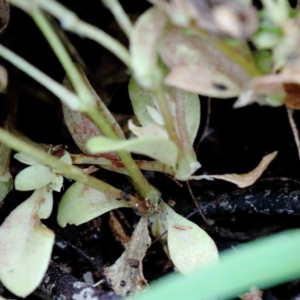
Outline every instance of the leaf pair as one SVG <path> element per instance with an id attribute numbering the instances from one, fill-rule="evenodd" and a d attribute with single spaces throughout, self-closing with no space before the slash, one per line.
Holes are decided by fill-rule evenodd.
<path id="1" fill-rule="evenodd" d="M 27 155 L 23 153 L 17 153 L 14 157 L 23 163 L 30 165 L 31 166 L 26 168 L 17 174 L 15 181 L 15 185 L 17 190 L 25 191 L 34 190 L 40 188 L 44 186 L 49 186 L 50 189 L 55 191 L 60 192 L 63 185 L 63 176 L 46 166 L 42 165 L 32 157 Z M 59 159 L 66 163 L 71 165 L 72 161 L 70 156 L 67 152 Z"/>

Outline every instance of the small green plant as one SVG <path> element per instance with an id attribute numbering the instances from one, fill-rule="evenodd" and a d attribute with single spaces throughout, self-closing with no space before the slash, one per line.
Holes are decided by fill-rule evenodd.
<path id="1" fill-rule="evenodd" d="M 133 25 L 117 0 L 107 0 L 103 1 L 110 10 L 130 41 L 129 50 L 101 30 L 81 20 L 72 12 L 54 0 L 7 0 L 12 4 L 26 11 L 33 19 L 44 35 L 67 73 L 63 84 L 59 84 L 0 44 L 0 55 L 46 87 L 62 101 L 65 122 L 75 142 L 83 153 L 78 156 L 58 148 L 42 147 L 14 134 L 10 128 L 0 129 L 1 152 L 3 159 L 0 165 L 1 201 L 13 186 L 8 167 L 10 148 L 18 152 L 14 157 L 29 166 L 18 174 L 15 180 L 15 189 L 24 191 L 34 190 L 33 194 L 9 215 L 0 228 L 0 279 L 8 289 L 18 296 L 25 297 L 36 289 L 47 269 L 54 240 L 54 233 L 40 223 L 40 219 L 49 218 L 53 207 L 52 191 L 60 192 L 63 185 L 63 176 L 77 181 L 62 195 L 57 218 L 60 226 L 65 227 L 68 223 L 78 225 L 93 219 L 111 210 L 122 207 L 131 208 L 139 212 L 142 216 L 127 248 L 114 265 L 106 268 L 105 273 L 115 291 L 122 296 L 142 290 L 146 284 L 143 274 L 141 262 L 150 244 L 148 226 L 151 218 L 153 235 L 160 236 L 164 231 L 168 230 L 166 251 L 179 272 L 189 275 L 182 280 L 177 276 L 168 280 L 166 293 L 160 285 L 149 294 L 141 295 L 141 299 L 162 299 L 176 285 L 195 291 L 195 300 L 200 295 L 206 299 L 217 297 L 229 297 L 250 287 L 253 280 L 262 287 L 298 276 L 294 263 L 299 261 L 294 250 L 281 261 L 276 261 L 279 267 L 288 262 L 282 276 L 270 269 L 274 259 L 266 255 L 266 241 L 247 246 L 236 256 L 232 254 L 224 255 L 220 262 L 215 242 L 199 226 L 179 215 L 161 199 L 161 193 L 147 181 L 140 170 L 149 170 L 166 173 L 181 181 L 208 179 L 220 179 L 230 181 L 241 187 L 252 185 L 276 156 L 276 152 L 267 155 L 251 173 L 239 175 L 234 174 L 197 176 L 193 174 L 202 166 L 197 160 L 193 145 L 200 123 L 200 105 L 198 94 L 218 98 L 238 97 L 235 107 L 240 107 L 254 102 L 276 106 L 285 103 L 292 108 L 293 96 L 286 87 L 288 83 L 300 84 L 297 68 L 290 64 L 288 57 L 296 49 L 300 39 L 295 29 L 299 28 L 295 14 L 286 1 L 263 1 L 264 7 L 260 16 L 249 1 L 230 1 L 216 7 L 209 12 L 199 10 L 196 1 L 173 1 L 151 0 L 154 6 L 141 15 Z M 127 139 L 111 113 L 93 89 L 80 66 L 74 63 L 46 17 L 45 12 L 57 18 L 64 29 L 96 41 L 116 55 L 133 74 L 129 84 L 129 93 L 139 125 L 130 120 L 128 126 L 134 138 Z M 130 195 L 90 175 L 96 168 L 79 169 L 76 164 L 91 164 L 129 176 L 138 195 Z M 295 238 L 287 243 L 281 237 L 272 241 L 273 251 L 278 253 L 299 247 L 299 231 L 286 234 Z M 257 267 L 261 265 L 269 269 L 255 280 L 252 266 Z M 212 278 L 218 278 L 220 285 L 215 293 L 209 288 Z M 133 160 L 131 153 L 144 155 L 154 160 Z M 225 281 L 232 267 L 236 281 Z M 247 26 L 239 16 L 244 12 L 251 21 Z M 248 46 L 248 39 L 257 46 L 254 54 Z M 238 278 L 239 272 L 247 274 L 245 281 Z M 119 284 L 125 277 L 128 284 L 124 287 Z M 263 67 L 267 56 L 267 66 L 273 65 L 272 69 Z M 31 273 L 27 274 L 28 264 L 32 264 Z M 203 273 L 193 273 L 203 267 Z"/>

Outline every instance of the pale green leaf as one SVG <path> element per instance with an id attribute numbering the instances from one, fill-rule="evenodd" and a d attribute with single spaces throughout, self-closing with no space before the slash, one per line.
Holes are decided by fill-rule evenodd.
<path id="1" fill-rule="evenodd" d="M 123 200 L 117 200 L 113 198 L 108 197 L 103 193 L 97 190 L 91 188 L 79 182 L 76 182 L 67 190 L 63 196 L 59 205 L 57 219 L 58 223 L 61 227 L 65 227 L 68 224 L 72 224 L 79 225 L 89 221 L 111 210 L 122 207 L 131 207 Z"/>
<path id="2" fill-rule="evenodd" d="M 166 15 L 161 11 L 158 8 L 152 7 L 140 16 L 134 25 L 130 41 L 130 50 L 132 67 L 134 74 L 134 76 L 138 83 L 146 89 L 156 89 L 162 82 L 163 76 L 157 63 L 157 44 L 161 31 L 167 20 Z"/>
<path id="3" fill-rule="evenodd" d="M 27 165 L 37 165 L 41 163 L 33 157 L 35 156 L 31 156 L 27 154 L 21 152 L 14 154 L 14 158 L 23 163 Z"/>
<path id="4" fill-rule="evenodd" d="M 25 201 L 9 214 L 0 228 L 0 266 L 0 279 L 6 288 L 16 295 L 22 297 L 26 297 L 36 289 L 40 283 L 47 269 L 50 259 L 52 248 L 54 241 L 54 233 L 42 224 L 37 214 L 40 205 L 43 201 L 43 191 L 40 189 L 35 191 L 31 197 Z"/>
<path id="5" fill-rule="evenodd" d="M 39 188 L 48 184 L 52 181 L 53 181 L 56 175 L 54 173 L 51 169 L 45 166 L 41 165 L 35 165 L 28 167 L 23 170 L 16 176 L 15 181 L 15 187 L 17 190 L 26 191 L 33 190 Z"/>
<path id="6" fill-rule="evenodd" d="M 139 138 L 122 141 L 123 140 L 116 140 L 103 137 L 97 137 L 92 139 L 87 143 L 87 147 L 91 153 L 103 153 L 113 151 L 126 151 L 144 155 L 146 155 L 163 163 L 172 167 L 176 165 L 177 158 L 178 154 L 178 149 L 176 145 L 171 141 L 165 138 L 161 137 L 148 136 L 148 137 Z"/>
<path id="7" fill-rule="evenodd" d="M 209 237 L 207 233 L 194 223 L 181 216 L 166 204 L 162 202 L 163 211 L 167 220 L 168 236 L 168 247 L 171 259 L 176 267 L 181 273 L 188 274 L 195 270 L 207 265 L 218 261 L 218 250 L 213 240 Z"/>
<path id="8" fill-rule="evenodd" d="M 11 178 L 6 181 L 1 181 L 0 179 L 0 202 L 4 200 L 4 199 L 7 195 L 13 188 L 13 180 Z"/>
<path id="9" fill-rule="evenodd" d="M 134 78 L 132 77 L 131 77 L 128 88 L 129 94 L 132 104 L 135 116 L 136 116 L 139 122 L 142 126 L 145 126 L 154 121 L 155 121 L 149 113 L 148 111 L 148 107 L 154 107 L 154 102 L 153 95 L 149 92 L 141 88 Z"/>
<path id="10" fill-rule="evenodd" d="M 168 134 L 164 128 L 155 123 L 150 123 L 146 126 L 142 127 L 137 126 L 131 121 L 133 120 L 129 120 L 128 125 L 129 130 L 133 133 L 138 137 L 153 136 L 159 136 L 168 139 Z"/>
<path id="11" fill-rule="evenodd" d="M 164 125 L 165 123 L 161 114 L 158 110 L 158 109 L 155 108 L 151 106 L 146 105 L 146 109 L 149 114 L 154 121 L 159 125 Z"/>
<path id="12" fill-rule="evenodd" d="M 51 214 L 53 207 L 53 195 L 52 191 L 45 191 L 44 197 L 44 201 L 41 205 L 38 211 L 39 218 L 42 219 L 47 219 Z"/>

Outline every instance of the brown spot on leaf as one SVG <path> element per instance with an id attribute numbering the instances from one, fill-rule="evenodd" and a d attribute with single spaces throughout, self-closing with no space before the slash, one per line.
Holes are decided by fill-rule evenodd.
<path id="1" fill-rule="evenodd" d="M 123 280 L 120 282 L 120 286 L 123 287 L 126 285 L 126 281 Z"/>
<path id="2" fill-rule="evenodd" d="M 135 259 L 131 258 L 127 258 L 129 259 L 127 260 L 129 265 L 130 265 L 130 267 L 134 268 L 138 268 L 139 266 L 139 261 Z"/>
<path id="3" fill-rule="evenodd" d="M 191 226 L 183 225 L 175 224 L 173 227 L 174 229 L 181 230 L 181 231 L 193 229 L 192 228 Z"/>
<path id="4" fill-rule="evenodd" d="M 214 88 L 218 89 L 219 90 L 227 90 L 227 87 L 225 85 L 218 83 L 213 82 L 212 84 Z"/>

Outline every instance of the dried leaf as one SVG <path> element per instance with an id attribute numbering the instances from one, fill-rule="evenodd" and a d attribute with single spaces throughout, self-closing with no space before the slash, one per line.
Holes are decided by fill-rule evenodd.
<path id="1" fill-rule="evenodd" d="M 32 196 L 16 208 L 5 220 L 0 229 L 0 278 L 5 287 L 17 296 L 26 297 L 35 290 L 40 283 L 47 269 L 50 259 L 52 248 L 54 241 L 54 233 L 42 224 L 38 216 L 38 210 L 43 201 L 44 189 L 39 189 L 34 192 Z"/>
<path id="2" fill-rule="evenodd" d="M 109 197 L 105 194 L 97 190 L 91 188 L 79 182 L 76 182 L 67 190 L 63 196 L 59 205 L 57 219 L 58 223 L 61 227 L 65 227 L 68 224 L 72 224 L 79 225 L 89 221 L 111 210 L 122 207 L 131 207 L 123 200 L 118 200 Z"/>
<path id="3" fill-rule="evenodd" d="M 154 7 L 149 9 L 139 17 L 135 24 L 131 35 L 130 46 L 131 61 L 135 79 L 144 89 L 156 89 L 162 82 L 163 76 L 157 63 L 157 44 L 161 30 L 164 26 L 167 20 L 165 14 L 157 8 Z"/>
<path id="4" fill-rule="evenodd" d="M 116 140 L 103 137 L 99 137 L 93 138 L 87 142 L 87 146 L 88 150 L 92 153 L 103 153 L 113 151 L 126 151 L 149 156 L 165 164 L 170 166 L 175 167 L 177 159 L 178 153 L 178 149 L 176 145 L 171 141 L 165 138 L 161 137 L 149 136 L 145 137 L 127 140 Z"/>
<path id="5" fill-rule="evenodd" d="M 130 295 L 134 294 L 142 290 L 147 286 L 147 282 L 143 275 L 143 270 L 142 261 L 148 248 L 151 244 L 151 240 L 148 231 L 148 218 L 142 217 L 139 222 L 132 236 L 130 241 L 122 255 L 113 265 L 104 269 L 105 274 L 109 282 L 116 293 L 124 297 L 130 293 Z"/>
<path id="6" fill-rule="evenodd" d="M 266 169 L 276 156 L 278 152 L 276 151 L 275 151 L 263 157 L 263 158 L 259 164 L 255 169 L 248 173 L 244 174 L 236 174 L 214 175 L 204 175 L 209 177 L 212 178 L 224 180 L 235 184 L 239 187 L 242 188 L 250 186 L 259 178 Z M 200 176 L 192 176 L 191 179 L 201 179 Z"/>
<path id="7" fill-rule="evenodd" d="M 207 233 L 194 223 L 181 216 L 166 204 L 162 203 L 162 207 L 164 215 L 167 221 L 168 235 L 168 247 L 170 256 L 174 264 L 179 271 L 184 274 L 188 274 L 204 266 L 218 261 L 218 250 L 213 240 L 209 237 Z"/>
<path id="8" fill-rule="evenodd" d="M 24 191 L 34 190 L 39 188 L 48 184 L 54 180 L 56 176 L 54 172 L 48 167 L 41 165 L 34 165 L 26 168 L 20 172 L 18 174 L 15 179 L 15 186 L 17 190 Z"/>

